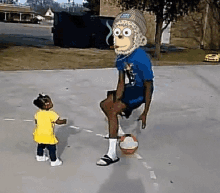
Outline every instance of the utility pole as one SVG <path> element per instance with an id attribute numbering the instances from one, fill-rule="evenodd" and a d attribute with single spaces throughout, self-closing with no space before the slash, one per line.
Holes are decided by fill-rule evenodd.
<path id="1" fill-rule="evenodd" d="M 206 29 L 207 24 L 208 12 L 209 8 L 209 4 L 207 1 L 205 16 L 204 24 L 203 29 L 203 34 L 201 42 L 201 47 L 203 50 L 204 46 L 204 41 Z"/>

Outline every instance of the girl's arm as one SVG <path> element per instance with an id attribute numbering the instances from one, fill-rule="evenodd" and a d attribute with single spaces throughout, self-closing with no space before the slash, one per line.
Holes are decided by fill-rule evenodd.
<path id="1" fill-rule="evenodd" d="M 58 118 L 55 123 L 59 125 L 64 124 L 66 124 L 67 120 L 68 119 L 62 119 Z"/>
<path id="2" fill-rule="evenodd" d="M 116 95 L 116 100 L 120 100 L 123 96 L 125 84 L 125 72 L 123 71 L 119 71 L 119 75 L 117 88 Z"/>

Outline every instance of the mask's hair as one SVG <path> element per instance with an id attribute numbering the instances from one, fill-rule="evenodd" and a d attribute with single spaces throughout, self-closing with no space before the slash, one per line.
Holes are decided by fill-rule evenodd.
<path id="1" fill-rule="evenodd" d="M 122 20 L 118 21 L 115 25 L 114 23 L 113 30 L 119 26 L 123 26 L 130 27 L 132 29 L 132 33 L 134 33 L 133 45 L 129 50 L 123 51 L 117 51 L 117 49 L 115 50 L 116 54 L 121 54 L 126 55 L 131 53 L 137 48 L 140 46 L 145 46 L 147 44 L 147 40 L 146 36 L 144 36 L 141 32 L 140 28 L 134 23 L 130 21 Z M 115 35 L 114 37 L 114 45 L 115 43 Z"/>
<path id="2" fill-rule="evenodd" d="M 37 97 L 38 98 L 34 100 L 33 103 L 34 105 L 41 109 L 42 109 L 46 102 L 47 103 L 50 99 L 51 98 L 47 95 L 38 94 L 40 95 Z"/>

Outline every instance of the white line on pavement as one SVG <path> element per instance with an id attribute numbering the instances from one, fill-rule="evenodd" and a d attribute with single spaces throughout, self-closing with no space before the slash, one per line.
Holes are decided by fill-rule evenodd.
<path id="1" fill-rule="evenodd" d="M 106 137 L 104 135 L 100 134 L 96 134 L 96 136 Z"/>
<path id="2" fill-rule="evenodd" d="M 22 121 L 28 122 L 32 122 L 34 120 L 24 120 Z"/>
<path id="3" fill-rule="evenodd" d="M 148 162 L 142 162 L 145 168 L 146 166 L 147 169 L 151 169 L 151 167 L 146 163 Z"/>
<path id="4" fill-rule="evenodd" d="M 150 171 L 150 175 L 151 179 L 155 179 L 156 181 L 156 176 L 154 172 L 155 171 Z"/>
<path id="5" fill-rule="evenodd" d="M 14 121 L 16 119 L 3 119 L 6 121 Z"/>
<path id="6" fill-rule="evenodd" d="M 143 159 L 139 154 L 135 153 L 136 158 L 140 160 L 141 159 Z"/>
<path id="7" fill-rule="evenodd" d="M 79 129 L 81 129 L 79 127 L 75 126 L 70 126 L 70 128 Z"/>
<path id="8" fill-rule="evenodd" d="M 89 133 L 94 132 L 92 130 L 82 129 L 86 131 L 87 132 L 91 132 Z"/>
<path id="9" fill-rule="evenodd" d="M 153 183 L 154 187 L 156 191 L 159 191 L 159 184 L 157 183 Z"/>

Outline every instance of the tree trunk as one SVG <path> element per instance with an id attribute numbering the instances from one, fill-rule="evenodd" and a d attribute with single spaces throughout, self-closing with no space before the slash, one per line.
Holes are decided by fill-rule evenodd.
<path id="1" fill-rule="evenodd" d="M 204 22 L 203 27 L 201 40 L 200 44 L 200 48 L 203 49 L 204 49 L 204 43 L 206 28 L 207 24 L 208 12 L 209 8 L 209 4 L 207 3 L 205 11 L 205 14 L 203 14 L 204 16 Z"/>
<path id="2" fill-rule="evenodd" d="M 160 60 L 160 52 L 161 38 L 162 34 L 163 18 L 163 14 L 161 17 L 161 14 L 159 15 L 160 14 L 156 15 L 156 27 L 155 42 L 155 47 L 156 45 L 154 57 L 157 59 L 155 60 Z"/>

